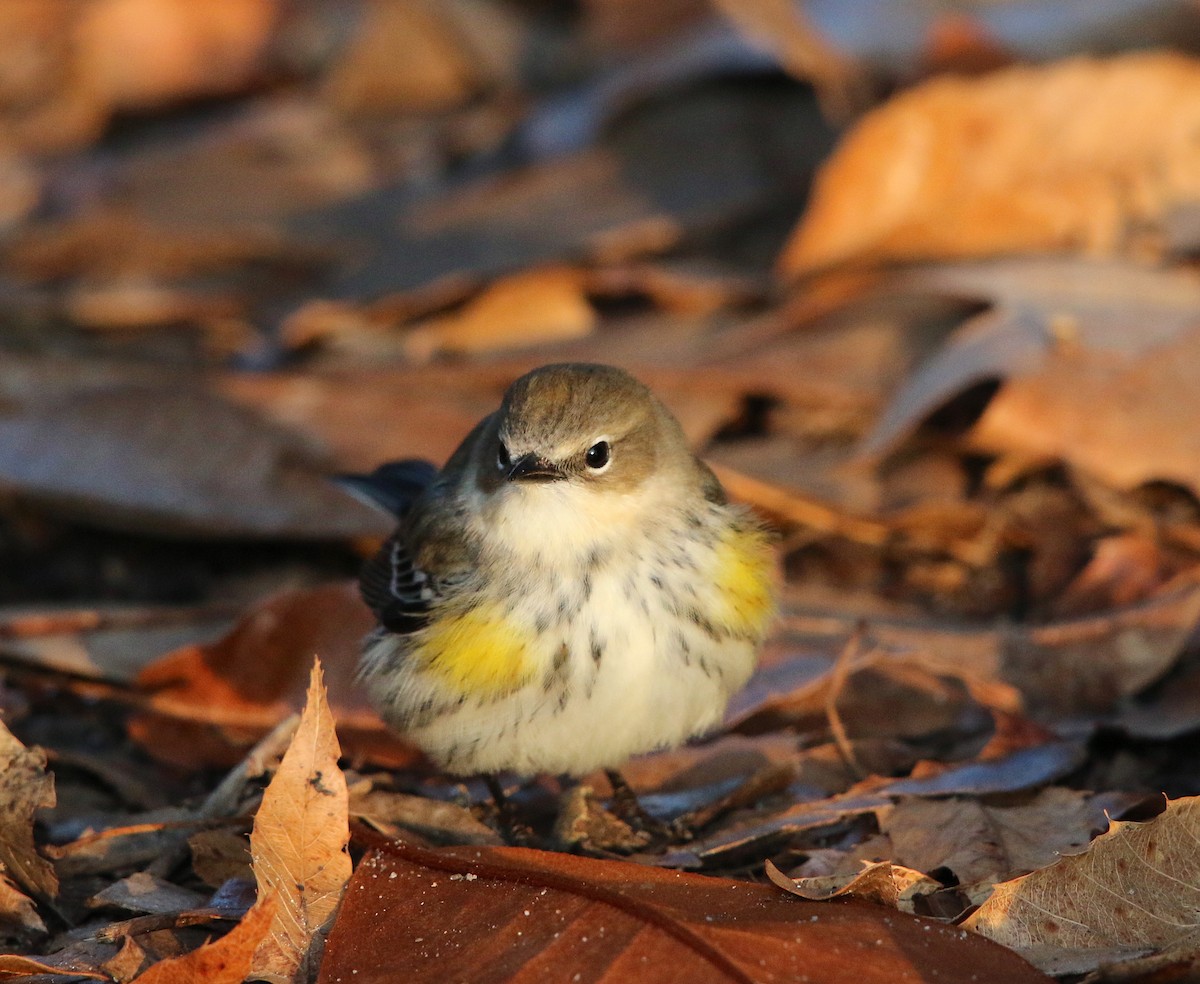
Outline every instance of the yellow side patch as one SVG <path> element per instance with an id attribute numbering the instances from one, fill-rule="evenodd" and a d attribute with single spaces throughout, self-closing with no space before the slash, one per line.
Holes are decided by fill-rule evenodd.
<path id="1" fill-rule="evenodd" d="M 765 635 L 776 608 L 774 580 L 774 556 L 769 536 L 763 530 L 732 530 L 718 546 L 714 584 L 720 598 L 720 615 L 716 623 L 737 636 L 760 638 Z"/>
<path id="2" fill-rule="evenodd" d="M 431 673 L 440 677 L 452 688 L 470 696 L 489 697 L 513 691 L 529 680 L 531 673 L 529 653 L 530 636 L 512 626 L 502 607 L 493 605 L 473 609 L 462 614 L 445 616 L 434 621 L 426 631 L 420 651 Z"/>

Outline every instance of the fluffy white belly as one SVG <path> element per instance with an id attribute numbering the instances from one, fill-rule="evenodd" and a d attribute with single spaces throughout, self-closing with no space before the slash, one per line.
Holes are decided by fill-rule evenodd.
<path id="1" fill-rule="evenodd" d="M 440 707 L 414 721 L 394 699 L 407 690 L 415 701 L 427 689 L 402 685 L 392 673 L 366 678 L 378 697 L 390 699 L 396 724 L 408 723 L 402 732 L 448 771 L 464 774 L 510 770 L 520 773 L 584 774 L 603 767 L 617 767 L 632 755 L 676 745 L 715 726 L 723 715 L 729 696 L 743 685 L 753 669 L 756 646 L 749 640 L 726 637 L 679 611 L 679 598 L 663 591 L 652 575 L 658 569 L 640 563 L 635 569 L 598 575 L 586 601 L 573 616 L 538 631 L 538 653 L 532 654 L 539 669 L 531 683 L 508 695 L 487 699 L 439 700 Z M 546 611 L 546 600 L 525 599 L 519 614 L 532 623 Z M 387 663 L 387 653 L 377 653 L 376 663 Z M 388 646 L 386 636 L 375 647 Z M 381 701 L 387 716 L 389 699 Z M 402 660 L 395 673 L 406 670 Z"/>

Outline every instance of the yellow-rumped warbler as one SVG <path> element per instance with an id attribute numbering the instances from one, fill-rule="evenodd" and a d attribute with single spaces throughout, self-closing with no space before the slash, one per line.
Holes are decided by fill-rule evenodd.
<path id="1" fill-rule="evenodd" d="M 499 409 L 476 425 L 439 474 L 425 462 L 395 462 L 350 483 L 397 514 L 400 527 L 364 569 L 361 592 L 381 623 L 365 644 L 361 675 L 385 720 L 451 773 L 584 774 L 598 768 L 615 768 L 634 754 L 677 745 L 718 723 L 730 696 L 746 683 L 775 606 L 771 538 L 744 508 L 728 503 L 716 476 L 690 452 L 678 422 L 646 387 L 621 370 L 601 365 L 566 364 L 541 367 L 513 383 Z"/>

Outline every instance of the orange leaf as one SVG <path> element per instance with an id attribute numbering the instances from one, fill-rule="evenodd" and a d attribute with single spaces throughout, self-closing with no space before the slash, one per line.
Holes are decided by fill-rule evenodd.
<path id="1" fill-rule="evenodd" d="M 165 959 L 153 965 L 135 979 L 131 984 L 242 984 L 250 972 L 252 957 L 275 917 L 278 904 L 274 897 L 264 896 L 248 911 L 239 924 L 225 936 L 215 942 L 204 945 L 180 957 Z"/>
<path id="2" fill-rule="evenodd" d="M 1043 67 L 1015 67 L 980 79 L 938 78 L 897 97 L 861 119 L 819 174 L 809 208 L 778 261 L 784 274 L 798 275 L 845 262 L 942 257 L 976 257 L 1016 251 L 1081 250 L 1097 254 L 1116 253 L 1134 228 L 1159 225 L 1171 206 L 1200 199 L 1200 160 L 1193 134 L 1200 123 L 1200 61 L 1173 54 L 1141 53 L 1108 59 L 1078 58 Z"/>

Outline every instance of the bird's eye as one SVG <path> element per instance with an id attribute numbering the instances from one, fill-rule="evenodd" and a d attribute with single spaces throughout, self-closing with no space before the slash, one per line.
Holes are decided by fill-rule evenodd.
<path id="1" fill-rule="evenodd" d="M 503 441 L 498 443 L 496 457 L 496 464 L 499 471 L 507 471 L 511 466 L 511 460 L 509 452 Z"/>
<path id="2" fill-rule="evenodd" d="M 595 471 L 600 471 L 607 467 L 611 459 L 611 449 L 608 441 L 601 440 L 590 447 L 586 453 L 585 460 L 588 467 Z"/>

